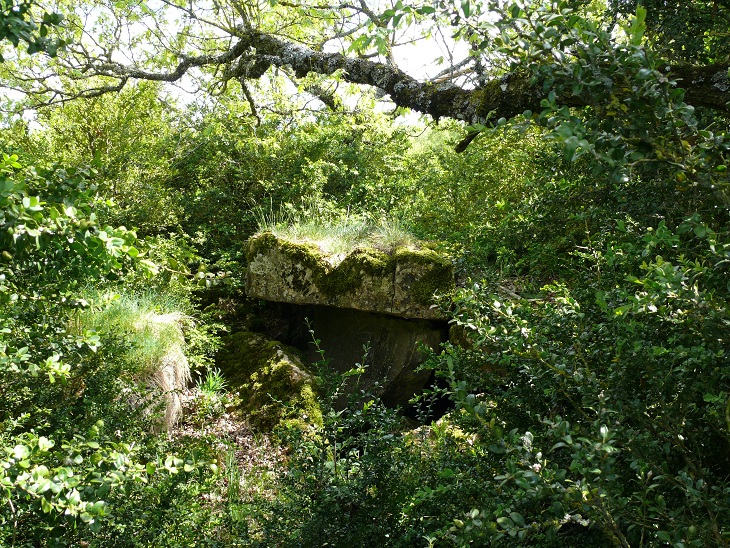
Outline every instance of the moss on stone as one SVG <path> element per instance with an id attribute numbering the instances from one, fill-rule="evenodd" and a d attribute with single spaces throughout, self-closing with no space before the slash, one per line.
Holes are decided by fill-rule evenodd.
<path id="1" fill-rule="evenodd" d="M 250 243 L 248 256 L 250 268 L 247 280 L 247 291 L 252 295 L 271 300 L 338 306 L 397 314 L 414 314 L 419 317 L 432 315 L 428 305 L 432 304 L 434 293 L 447 294 L 454 288 L 453 268 L 449 258 L 431 249 L 408 246 L 397 247 L 391 254 L 368 246 L 356 247 L 336 266 L 316 244 L 293 242 L 282 239 L 269 232 L 253 237 Z"/>
<path id="2" fill-rule="evenodd" d="M 397 249 L 394 254 L 394 259 L 399 266 L 407 267 L 408 263 L 428 268 L 421 269 L 421 276 L 414 280 L 409 289 L 412 296 L 417 303 L 425 305 L 432 304 L 434 293 L 445 294 L 449 293 L 455 288 L 453 266 L 449 258 L 431 249 L 415 249 L 402 247 Z"/>
<path id="3" fill-rule="evenodd" d="M 395 262 L 388 254 L 374 249 L 366 248 L 357 248 L 350 253 L 335 269 L 328 273 L 315 277 L 316 286 L 326 295 L 332 297 L 354 291 L 361 287 L 364 276 L 381 277 L 391 276 L 395 268 Z"/>
<path id="4" fill-rule="evenodd" d="M 280 424 L 295 422 L 304 426 L 308 424 L 322 424 L 322 414 L 316 397 L 316 378 L 305 369 L 297 351 L 278 342 L 269 340 L 259 334 L 248 332 L 238 332 L 226 338 L 222 349 L 216 357 L 216 363 L 228 381 L 231 389 L 239 392 L 242 403 L 241 411 L 247 415 L 253 425 L 263 430 L 271 430 Z"/>
<path id="5" fill-rule="evenodd" d="M 328 263 L 324 260 L 318 247 L 311 243 L 305 243 L 293 242 L 277 238 L 272 232 L 265 232 L 252 237 L 249 241 L 249 248 L 246 256 L 249 263 L 253 261 L 259 254 L 265 255 L 271 251 L 276 250 L 288 257 L 295 263 L 313 270 L 328 270 Z"/>
<path id="6" fill-rule="evenodd" d="M 280 251 L 295 262 L 312 270 L 322 270 L 327 271 L 329 266 L 324 259 L 320 250 L 316 245 L 309 243 L 300 243 L 283 240 L 278 240 L 278 247 Z"/>
<path id="7" fill-rule="evenodd" d="M 416 249 L 411 247 L 400 247 L 395 250 L 393 257 L 396 261 L 402 263 L 408 262 L 413 264 L 424 265 L 432 264 L 437 265 L 451 266 L 451 263 L 448 258 L 431 249 L 425 248 Z"/>
<path id="8" fill-rule="evenodd" d="M 254 236 L 248 241 L 248 250 L 246 254 L 246 258 L 249 263 L 253 261 L 258 254 L 266 254 L 270 249 L 275 248 L 278 244 L 277 238 L 270 232 L 265 232 Z"/>

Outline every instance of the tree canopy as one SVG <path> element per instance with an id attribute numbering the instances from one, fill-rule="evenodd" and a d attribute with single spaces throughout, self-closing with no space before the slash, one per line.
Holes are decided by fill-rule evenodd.
<path id="1" fill-rule="evenodd" d="M 639 16 L 631 2 L 613 2 L 605 12 L 581 1 L 423 3 L 370 6 L 363 0 L 354 4 L 305 2 L 189 3 L 162 0 L 156 7 L 144 2 L 72 3 L 66 29 L 74 39 L 57 63 L 34 75 L 19 70 L 16 74 L 39 103 L 54 102 L 73 95 L 88 97 L 120 89 L 131 79 L 176 82 L 200 69 L 207 75 L 202 83 L 210 93 L 220 93 L 230 82 L 238 82 L 247 96 L 250 83 L 278 69 L 299 80 L 312 73 L 378 88 L 396 104 L 437 118 L 452 117 L 475 125 L 539 109 L 548 97 L 568 106 L 589 106 L 596 103 L 596 88 L 610 88 L 614 99 L 625 102 L 632 90 L 621 79 L 645 80 L 650 72 L 659 81 L 685 90 L 685 99 L 692 105 L 726 110 L 730 95 L 727 53 L 715 44 L 722 43 L 719 22 L 727 16 L 727 8 L 718 2 L 697 11 L 676 9 L 677 17 L 669 17 L 663 7 L 639 4 Z M 462 46 L 463 59 L 451 58 L 446 68 L 431 78 L 419 80 L 398 65 L 397 51 L 406 43 L 425 41 L 438 31 Z M 633 47 L 640 58 L 628 72 L 617 72 L 611 62 Z M 52 72 L 77 83 L 64 88 L 46 77 Z M 594 73 L 588 75 L 580 69 L 589 62 Z M 696 17 L 688 19 L 680 13 L 696 13 Z M 675 33 L 684 28 L 689 35 Z"/>
<path id="2" fill-rule="evenodd" d="M 39 21 L 35 20 L 31 11 L 35 3 L 28 1 L 17 2 L 13 0 L 3 0 L 0 4 L 0 41 L 5 40 L 9 41 L 13 47 L 18 47 L 21 42 L 26 44 L 28 53 L 32 54 L 43 51 L 50 56 L 55 56 L 59 47 L 63 46 L 63 40 L 53 40 L 48 35 L 50 29 L 59 25 L 63 18 L 60 14 L 53 12 L 46 12 L 42 14 Z M 0 64 L 4 60 L 0 54 Z"/>

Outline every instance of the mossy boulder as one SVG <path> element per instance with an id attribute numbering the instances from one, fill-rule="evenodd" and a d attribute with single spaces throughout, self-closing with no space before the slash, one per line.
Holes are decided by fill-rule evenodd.
<path id="1" fill-rule="evenodd" d="M 267 232 L 254 237 L 249 241 L 246 291 L 248 296 L 269 301 L 321 305 L 387 314 L 406 318 L 443 319 L 441 312 L 432 306 L 434 293 L 445 294 L 454 288 L 453 266 L 448 258 L 432 250 L 398 246 L 392 253 L 365 247 L 357 247 L 343 257 L 329 256 L 313 243 L 290 242 Z"/>
<path id="2" fill-rule="evenodd" d="M 257 428 L 269 431 L 278 425 L 291 424 L 298 424 L 304 427 L 311 424 L 322 424 L 322 415 L 316 395 L 316 378 L 306 368 L 297 350 L 258 334 L 244 331 L 231 335 L 224 340 L 224 345 L 216 357 L 216 363 L 228 381 L 230 389 L 239 394 L 241 401 L 241 410 Z"/>

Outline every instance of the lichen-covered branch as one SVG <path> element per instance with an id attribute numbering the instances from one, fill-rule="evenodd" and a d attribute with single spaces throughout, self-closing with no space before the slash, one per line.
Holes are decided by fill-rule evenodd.
<path id="1" fill-rule="evenodd" d="M 515 72 L 488 81 L 476 89 L 466 89 L 447 81 L 439 83 L 418 81 L 393 65 L 331 52 L 318 51 L 275 36 L 239 28 L 230 49 L 219 53 L 197 56 L 182 57 L 177 65 L 167 72 L 157 72 L 112 62 L 107 59 L 89 59 L 84 67 L 88 73 L 117 79 L 121 83 L 81 95 L 89 96 L 118 89 L 128 78 L 168 82 L 178 81 L 192 69 L 206 67 L 225 67 L 221 74 L 224 81 L 234 78 L 241 80 L 261 78 L 271 66 L 290 68 L 300 78 L 312 72 L 322 75 L 331 75 L 339 71 L 344 79 L 351 83 L 373 86 L 388 94 L 396 105 L 430 115 L 436 119 L 447 117 L 471 123 L 484 123 L 490 116 L 494 119 L 510 118 L 527 110 L 539 110 L 541 101 L 547 94 L 540 82 L 534 83 L 527 72 Z M 690 104 L 729 111 L 730 88 L 727 66 L 695 67 L 668 67 L 669 77 L 675 79 L 686 92 L 685 98 Z M 572 96 L 559 98 L 566 105 L 577 107 L 587 104 L 588 99 Z"/>

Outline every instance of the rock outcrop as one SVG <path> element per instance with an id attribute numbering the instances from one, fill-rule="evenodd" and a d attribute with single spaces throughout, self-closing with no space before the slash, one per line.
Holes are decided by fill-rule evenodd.
<path id="1" fill-rule="evenodd" d="M 363 374 L 350 381 L 352 390 L 364 391 L 381 398 L 386 405 L 407 407 L 409 399 L 427 385 L 431 372 L 417 370 L 423 360 L 422 347 L 436 348 L 448 338 L 448 327 L 440 310 L 434 306 L 434 295 L 449 293 L 454 287 L 453 267 L 449 258 L 429 249 L 399 247 L 389 253 L 366 247 L 357 247 L 349 253 L 338 256 L 327 255 L 314 243 L 292 242 L 278 238 L 271 233 L 263 233 L 251 239 L 249 244 L 246 290 L 249 297 L 277 303 L 289 303 L 277 307 L 287 318 L 278 318 L 273 335 L 278 338 L 297 331 L 296 326 L 281 330 L 280 321 L 301 324 L 307 318 L 331 366 L 342 374 L 360 363 L 367 366 Z M 297 337 L 297 341 L 282 339 L 299 347 L 311 363 L 319 358 L 307 340 Z M 363 363 L 363 346 L 371 348 Z"/>
<path id="2" fill-rule="evenodd" d="M 189 363 L 183 349 L 185 344 L 182 327 L 183 315 L 179 313 L 158 314 L 149 313 L 142 316 L 135 322 L 134 330 L 167 342 L 160 346 L 165 350 L 154 362 L 153 366 L 142 372 L 141 379 L 149 387 L 149 392 L 142 398 L 132 398 L 131 403 L 136 407 L 143 407 L 146 414 L 154 416 L 153 430 L 157 432 L 165 431 L 170 432 L 182 415 L 182 407 L 181 394 L 191 382 L 191 376 Z"/>
<path id="3" fill-rule="evenodd" d="M 433 304 L 433 294 L 447 294 L 454 286 L 453 267 L 448 258 L 430 249 L 415 249 L 411 247 L 398 247 L 391 254 L 371 248 L 358 247 L 342 258 L 325 255 L 316 244 L 285 241 L 268 232 L 253 237 L 249 242 L 246 290 L 248 296 L 269 301 L 320 305 L 385 314 L 406 318 L 429 319 L 444 319 L 443 315 Z"/>

